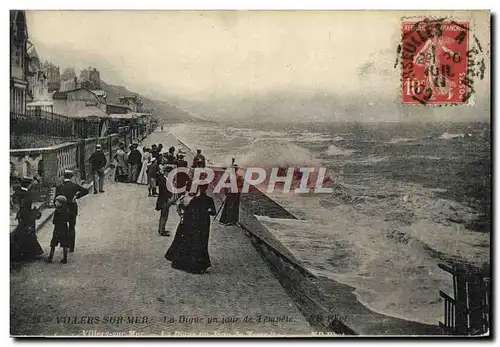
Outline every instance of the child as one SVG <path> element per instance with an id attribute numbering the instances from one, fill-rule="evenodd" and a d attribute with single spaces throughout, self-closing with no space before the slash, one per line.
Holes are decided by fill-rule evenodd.
<path id="1" fill-rule="evenodd" d="M 51 246 L 49 257 L 47 258 L 47 262 L 52 263 L 53 255 L 54 257 L 55 248 L 58 244 L 63 250 L 63 258 L 60 263 L 66 264 L 69 245 L 69 213 L 67 205 L 67 201 L 66 196 L 60 195 L 55 198 L 55 206 L 56 208 L 53 219 L 54 228 L 53 235 L 50 245 Z"/>
<path id="2" fill-rule="evenodd" d="M 157 196 L 156 185 L 156 179 L 158 172 L 158 163 L 157 159 L 153 156 L 150 160 L 151 161 L 147 164 L 148 166 L 146 170 L 148 177 L 149 188 L 149 192 L 148 196 L 151 197 L 155 197 Z"/>

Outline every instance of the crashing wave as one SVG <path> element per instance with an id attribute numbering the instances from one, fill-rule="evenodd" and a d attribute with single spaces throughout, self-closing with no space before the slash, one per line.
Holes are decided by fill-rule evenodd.
<path id="1" fill-rule="evenodd" d="M 238 165 L 247 167 L 251 166 L 270 167 L 294 167 L 317 166 L 320 164 L 312 152 L 302 147 L 300 147 L 291 143 L 285 143 L 281 141 L 266 139 L 246 148 L 246 152 L 239 156 L 238 161 Z"/>
<path id="2" fill-rule="evenodd" d="M 416 138 L 394 138 L 387 142 L 389 144 L 393 144 L 400 143 L 409 142 L 417 140 Z"/>
<path id="3" fill-rule="evenodd" d="M 445 132 L 438 137 L 441 139 L 447 140 L 449 139 L 458 138 L 462 138 L 466 136 L 463 134 L 456 134 Z"/>
<path id="4" fill-rule="evenodd" d="M 334 145 L 330 145 L 326 151 L 326 154 L 330 156 L 347 156 L 351 155 L 356 152 L 356 150 L 339 148 Z"/>

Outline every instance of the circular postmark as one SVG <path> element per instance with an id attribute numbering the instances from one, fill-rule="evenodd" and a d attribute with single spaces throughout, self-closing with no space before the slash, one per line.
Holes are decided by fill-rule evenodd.
<path id="1" fill-rule="evenodd" d="M 401 20 L 401 42 L 398 46 L 395 68 L 401 67 L 401 76 L 402 100 L 403 104 L 443 105 L 459 105 L 470 104 L 475 91 L 475 81 L 484 79 L 486 67 L 485 59 L 486 54 L 476 36 L 472 33 L 470 21 L 442 18 L 434 19 L 426 18 L 419 20 L 409 18 Z"/>

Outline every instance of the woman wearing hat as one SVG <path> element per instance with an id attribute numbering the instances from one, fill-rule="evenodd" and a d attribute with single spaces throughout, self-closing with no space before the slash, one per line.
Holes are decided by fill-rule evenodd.
<path id="1" fill-rule="evenodd" d="M 11 260 L 18 260 L 33 259 L 40 256 L 44 253 L 39 243 L 35 234 L 31 229 L 32 225 L 36 220 L 41 218 L 41 213 L 37 208 L 32 208 L 29 213 L 25 213 L 25 221 L 19 223 L 11 234 L 10 239 L 10 254 Z"/>
<path id="2" fill-rule="evenodd" d="M 181 216 L 181 221 L 178 227 L 173 241 L 165 256 L 167 260 L 172 262 L 171 266 L 173 268 L 197 274 L 201 274 L 205 273 L 207 269 L 211 267 L 211 262 L 208 250 L 210 227 L 211 223 L 210 216 L 216 216 L 216 211 L 213 198 L 206 194 L 208 185 L 203 185 L 198 187 L 198 195 L 191 193 L 185 194 L 178 206 Z"/>
<path id="3" fill-rule="evenodd" d="M 237 175 L 237 171 L 238 167 L 235 163 L 235 159 L 233 158 L 229 170 L 234 170 L 234 174 L 236 175 L 237 185 L 237 191 L 232 191 L 232 188 L 227 188 L 225 195 L 226 195 L 221 216 L 219 220 L 220 224 L 228 226 L 236 224 L 239 220 L 239 212 L 241 195 L 241 191 L 244 181 L 241 176 Z"/>
<path id="4" fill-rule="evenodd" d="M 140 172 L 138 176 L 137 183 L 140 184 L 148 185 L 149 181 L 147 172 L 147 168 L 149 163 L 152 156 L 150 149 L 148 147 L 144 147 L 143 149 L 142 160 L 142 164 Z"/>

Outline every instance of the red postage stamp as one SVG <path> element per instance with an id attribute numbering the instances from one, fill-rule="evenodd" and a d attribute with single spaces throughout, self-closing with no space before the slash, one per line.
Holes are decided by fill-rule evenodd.
<path id="1" fill-rule="evenodd" d="M 469 22 L 448 20 L 444 19 L 434 20 L 427 19 L 419 21 L 402 21 L 402 29 L 401 57 L 402 61 L 402 100 L 404 104 L 458 105 L 470 103 L 470 92 L 467 80 L 469 36 Z"/>

